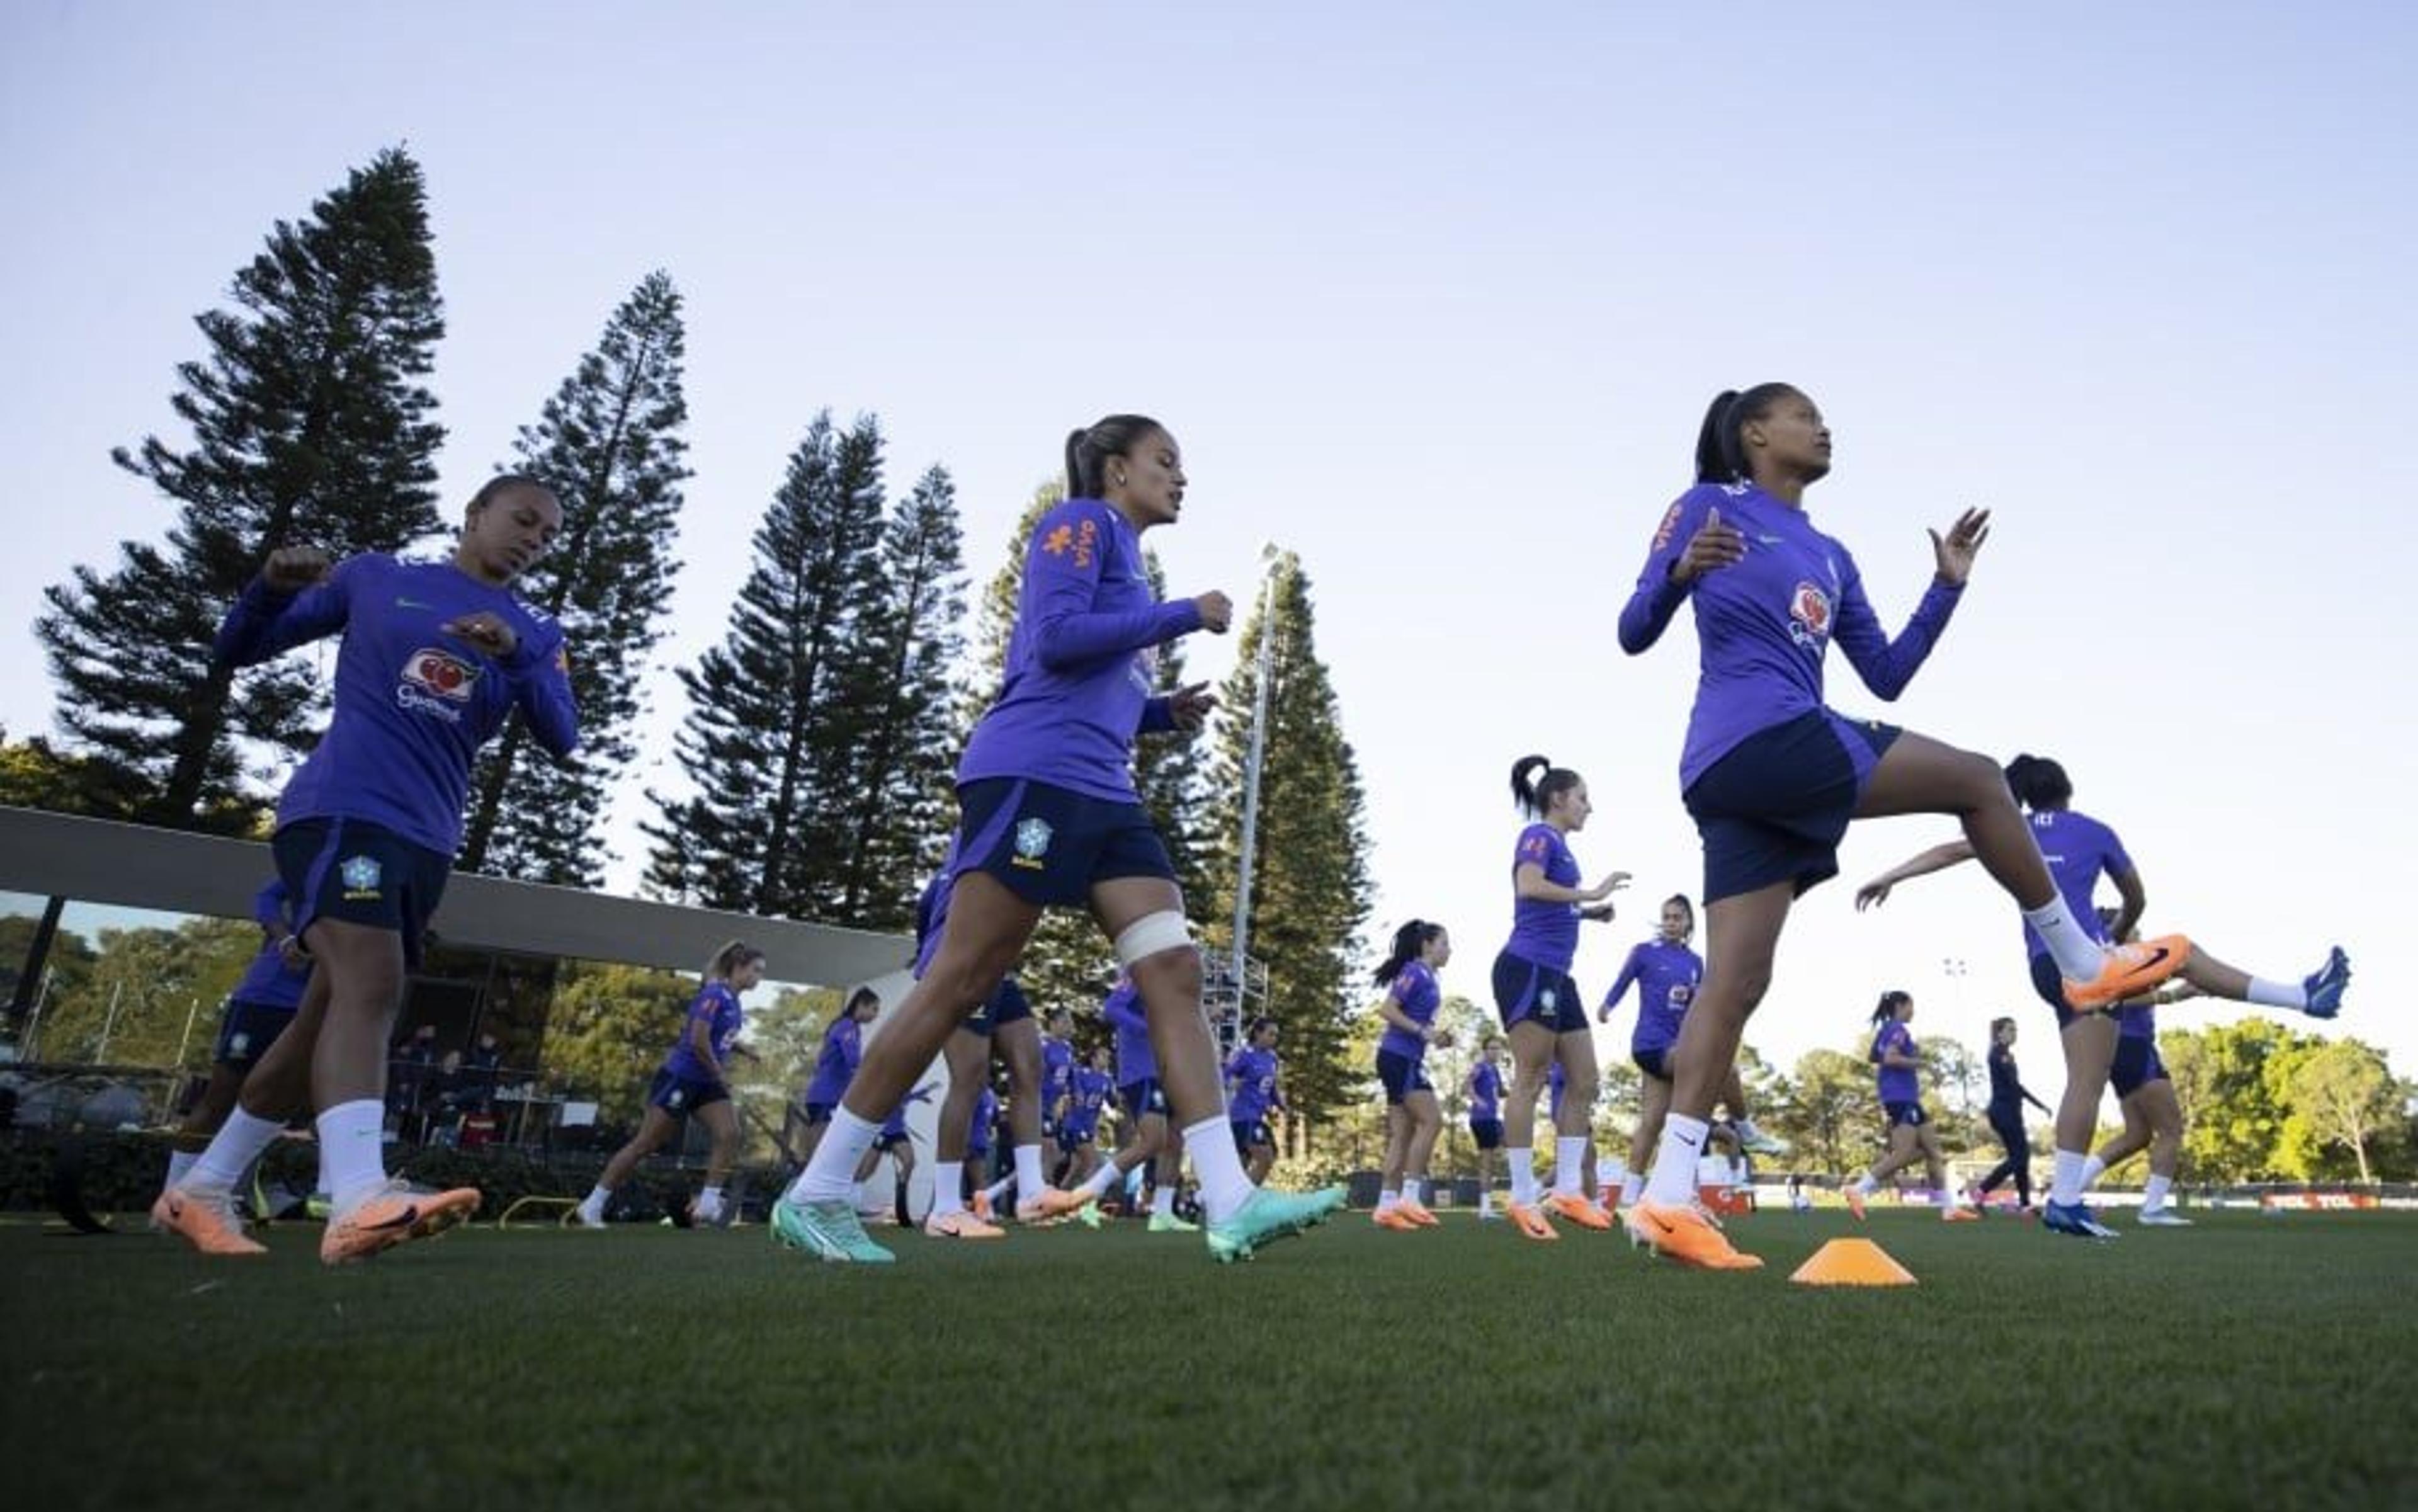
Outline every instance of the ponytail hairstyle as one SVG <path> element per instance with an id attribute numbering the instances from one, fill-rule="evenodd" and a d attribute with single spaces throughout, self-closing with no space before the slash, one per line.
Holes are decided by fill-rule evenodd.
<path id="1" fill-rule="evenodd" d="M 1165 427 L 1146 416 L 1118 413 L 1070 434 L 1065 446 L 1066 492 L 1069 498 L 1102 498 L 1108 480 L 1106 465 L 1109 458 L 1130 456 L 1136 448 L 1152 434 L 1165 434 Z"/>
<path id="2" fill-rule="evenodd" d="M 1390 985 L 1410 962 L 1418 958 L 1430 943 L 1446 932 L 1441 924 L 1413 919 L 1398 929 L 1393 938 L 1388 957 L 1374 971 L 1374 982 L 1379 986 Z"/>
<path id="3" fill-rule="evenodd" d="M 1685 893 L 1676 893 L 1664 900 L 1662 907 L 1666 909 L 1676 904 L 1687 913 L 1689 922 L 1689 936 L 1692 937 L 1697 924 L 1696 911 L 1691 896 Z"/>
<path id="4" fill-rule="evenodd" d="M 870 985 L 857 987 L 848 998 L 842 1011 L 841 1016 L 845 1018 L 853 1017 L 860 1006 L 869 1002 L 878 1014 L 881 1004 L 880 997 Z"/>
<path id="5" fill-rule="evenodd" d="M 1696 478 L 1699 483 L 1727 483 L 1751 481 L 1752 472 L 1740 435 L 1746 423 L 1764 418 L 1780 399 L 1799 393 L 1792 385 L 1768 381 L 1743 391 L 1724 390 L 1709 405 L 1695 449 Z"/>
<path id="6" fill-rule="evenodd" d="M 1558 795 L 1577 787 L 1582 780 L 1574 771 L 1555 767 L 1542 755 L 1532 755 L 1516 761 L 1510 772 L 1510 790 L 1520 810 L 1534 818 L 1543 819 Z"/>
<path id="7" fill-rule="evenodd" d="M 2053 759 L 2020 753 L 2004 769 L 2005 777 L 2012 793 L 2023 807 L 2035 812 L 2064 808 L 2073 797 L 2073 784 L 2061 765 Z"/>
<path id="8" fill-rule="evenodd" d="M 701 974 L 707 982 L 727 981 L 744 965 L 766 958 L 765 952 L 737 939 L 723 945 L 712 957 Z"/>
<path id="9" fill-rule="evenodd" d="M 1912 1004 L 1911 995 L 1903 990 L 1891 989 L 1882 994 L 1871 1016 L 1871 1023 L 1875 1026 L 1881 1026 L 1893 1019 L 1899 1007 Z"/>

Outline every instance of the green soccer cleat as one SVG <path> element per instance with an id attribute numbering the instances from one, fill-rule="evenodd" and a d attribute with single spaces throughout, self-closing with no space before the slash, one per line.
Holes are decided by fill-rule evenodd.
<path id="1" fill-rule="evenodd" d="M 1251 1258 L 1259 1247 L 1293 1235 L 1321 1223 L 1345 1204 L 1347 1192 L 1339 1185 L 1303 1195 L 1258 1188 L 1229 1219 L 1206 1226 L 1206 1241 L 1213 1258 L 1222 1264 Z"/>
<path id="2" fill-rule="evenodd" d="M 1087 1228 L 1095 1230 L 1102 1228 L 1106 1220 L 1096 1201 L 1087 1201 L 1074 1215 L 1076 1220 Z"/>
<path id="3" fill-rule="evenodd" d="M 1201 1226 L 1186 1220 L 1173 1214 L 1159 1214 L 1154 1213 L 1149 1221 L 1147 1230 L 1152 1233 L 1186 1233 L 1199 1231 Z"/>
<path id="4" fill-rule="evenodd" d="M 770 1227 L 776 1243 L 784 1247 L 803 1249 L 823 1261 L 838 1263 L 886 1264 L 895 1261 L 894 1253 L 870 1241 L 851 1202 L 846 1199 L 800 1203 L 785 1196 L 774 1204 Z"/>

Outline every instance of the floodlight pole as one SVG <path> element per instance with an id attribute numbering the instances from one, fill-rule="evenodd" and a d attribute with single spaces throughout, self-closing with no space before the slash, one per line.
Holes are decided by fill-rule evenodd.
<path id="1" fill-rule="evenodd" d="M 1270 610 L 1279 549 L 1272 542 L 1263 546 L 1258 617 L 1262 638 L 1259 648 L 1249 742 L 1247 756 L 1239 865 L 1230 967 L 1239 987 L 1246 979 L 1258 809 L 1265 742 L 1268 691 L 1271 679 L 1275 628 Z"/>

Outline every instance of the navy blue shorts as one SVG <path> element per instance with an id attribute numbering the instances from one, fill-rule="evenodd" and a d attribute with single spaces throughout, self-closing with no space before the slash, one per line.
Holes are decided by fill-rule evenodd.
<path id="1" fill-rule="evenodd" d="M 878 1135 L 873 1146 L 875 1150 L 885 1153 L 901 1146 L 911 1146 L 911 1135 L 904 1131 L 892 1133 L 885 1130 Z"/>
<path id="2" fill-rule="evenodd" d="M 1486 1120 L 1471 1120 L 1468 1126 L 1477 1148 L 1482 1151 L 1490 1151 L 1501 1148 L 1503 1139 L 1503 1123 L 1498 1120 L 1490 1119 Z"/>
<path id="3" fill-rule="evenodd" d="M 2029 963 L 2030 977 L 2037 995 L 2053 1009 L 2059 1031 L 2072 1023 L 2100 1010 L 2077 1011 L 2069 1004 L 2064 997 L 2062 974 L 2053 956 L 2044 952 L 2031 957 Z"/>
<path id="4" fill-rule="evenodd" d="M 830 1123 L 837 1104 L 832 1103 L 810 1102 L 803 1105 L 806 1125 L 810 1127 Z"/>
<path id="5" fill-rule="evenodd" d="M 985 1037 L 990 1036 L 995 1030 L 1033 1016 L 1031 1006 L 1016 977 L 1011 975 L 1002 979 L 992 994 L 975 1012 L 960 1025 L 961 1029 Z"/>
<path id="6" fill-rule="evenodd" d="M 1400 1106 L 1412 1092 L 1434 1091 L 1425 1070 L 1423 1061 L 1393 1052 L 1380 1051 L 1376 1058 L 1376 1068 L 1388 1106 Z"/>
<path id="7" fill-rule="evenodd" d="M 1577 985 L 1567 973 L 1529 962 L 1506 951 L 1497 955 L 1492 969 L 1492 987 L 1500 1020 L 1507 1031 L 1522 1020 L 1533 1021 L 1558 1034 L 1587 1031 L 1586 1015 Z"/>
<path id="8" fill-rule="evenodd" d="M 652 1080 L 647 1100 L 649 1104 L 677 1118 L 684 1118 L 697 1108 L 728 1099 L 728 1090 L 721 1083 L 704 1079 L 684 1077 L 667 1068 L 658 1070 Z"/>
<path id="9" fill-rule="evenodd" d="M 1890 1101 L 1883 1104 L 1888 1125 L 1891 1129 L 1901 1126 L 1920 1128 L 1929 1122 L 1919 1101 Z"/>
<path id="10" fill-rule="evenodd" d="M 262 1055 L 294 1019 L 298 1009 L 295 1006 L 266 1003 L 231 998 L 224 1002 L 213 1060 L 234 1067 L 248 1067 Z"/>
<path id="11" fill-rule="evenodd" d="M 1671 1047 L 1657 1048 L 1632 1049 L 1632 1062 L 1643 1075 L 1663 1082 L 1675 1081 L 1670 1064 Z"/>
<path id="12" fill-rule="evenodd" d="M 1872 772 L 1902 730 L 1875 721 L 1848 721 L 1825 710 L 1814 710 L 1755 733 L 1717 760 L 1682 795 L 1698 828 L 1705 854 L 1704 902 L 1739 895 L 1789 880 L 1798 896 L 1838 873 L 1836 850 Z"/>
<path id="13" fill-rule="evenodd" d="M 301 819 L 279 828 L 270 843 L 278 872 L 291 897 L 296 936 L 304 937 L 311 923 L 324 918 L 397 932 L 409 966 L 419 965 L 422 938 L 442 896 L 451 869 L 451 857 L 420 846 L 381 826 L 359 819 L 325 817 Z"/>
<path id="14" fill-rule="evenodd" d="M 1149 812 L 1138 802 L 1110 802 L 1038 781 L 992 777 L 960 787 L 959 872 L 980 871 L 996 878 L 1028 903 L 1045 905 L 1086 902 L 1094 883 L 1130 877 L 1175 878 L 1171 863 Z"/>
<path id="15" fill-rule="evenodd" d="M 1270 1125 L 1263 1120 L 1248 1121 L 1231 1121 L 1230 1125 L 1234 1138 L 1238 1153 L 1247 1155 L 1256 1148 L 1273 1148 L 1275 1143 Z"/>
<path id="16" fill-rule="evenodd" d="M 1164 1116 L 1168 1110 L 1163 1092 L 1156 1078 L 1151 1077 L 1125 1084 L 1118 1089 L 1120 1105 L 1129 1116 L 1137 1120 L 1154 1114 Z"/>
<path id="17" fill-rule="evenodd" d="M 1095 1124 L 1069 1120 L 1060 1124 L 1057 1139 L 1062 1149 L 1071 1150 L 1090 1145 L 1097 1136 Z"/>
<path id="18" fill-rule="evenodd" d="M 2125 1036 L 2119 1039 L 2110 1073 L 2110 1081 L 2120 1098 L 2128 1097 L 2151 1082 L 2170 1079 L 2160 1057 L 2153 1038 L 2142 1036 Z"/>

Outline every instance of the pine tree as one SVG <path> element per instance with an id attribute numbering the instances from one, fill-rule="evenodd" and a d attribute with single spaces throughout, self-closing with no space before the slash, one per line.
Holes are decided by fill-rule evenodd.
<path id="1" fill-rule="evenodd" d="M 675 748 L 696 793 L 677 802 L 650 792 L 661 818 L 642 828 L 656 842 L 647 878 L 650 890 L 711 907 L 810 918 L 829 875 L 836 800 L 852 775 L 846 767 L 862 736 L 863 714 L 846 707 L 847 678 L 863 606 L 876 597 L 882 527 L 881 440 L 877 420 L 867 416 L 840 432 L 825 410 L 813 420 L 754 540 L 755 562 L 733 604 L 724 643 L 678 674 L 691 706 Z"/>
<path id="2" fill-rule="evenodd" d="M 1354 1096 L 1363 1075 L 1347 1055 L 1353 1016 L 1363 1007 L 1354 970 L 1358 935 L 1370 910 L 1362 787 L 1326 668 L 1316 653 L 1310 583 L 1295 557 L 1278 561 L 1266 615 L 1255 610 L 1238 647 L 1236 665 L 1218 695 L 1226 715 L 1219 728 L 1214 778 L 1216 865 L 1208 937 L 1231 943 L 1247 764 L 1261 639 L 1274 634 L 1249 924 L 1249 954 L 1268 966 L 1268 1010 L 1283 1026 L 1288 1094 L 1298 1114 L 1312 1120 Z"/>
<path id="3" fill-rule="evenodd" d="M 154 435 L 112 454 L 118 466 L 151 481 L 178 510 L 165 543 L 128 542 L 114 573 L 78 565 L 69 582 L 49 587 L 36 628 L 60 695 L 56 720 L 83 765 L 82 804 L 87 811 L 174 827 L 241 832 L 256 826 L 263 804 L 243 784 L 246 741 L 283 755 L 308 749 L 320 696 L 307 669 L 290 661 L 238 673 L 212 663 L 208 649 L 220 615 L 275 545 L 311 543 L 338 556 L 394 549 L 436 530 L 434 454 L 443 436 L 424 378 L 443 328 L 421 168 L 401 149 L 388 149 L 314 206 L 308 219 L 275 224 L 263 252 L 235 276 L 231 308 L 198 315 L 207 357 L 180 364 L 171 406 L 193 435 L 184 451 Z"/>
<path id="4" fill-rule="evenodd" d="M 922 878 L 940 863 L 956 813 L 944 796 L 959 751 L 952 674 L 963 651 L 964 577 L 962 538 L 953 483 L 944 468 L 929 468 L 887 522 L 881 538 L 881 572 L 872 600 L 861 609 L 842 702 L 860 715 L 855 747 L 846 759 L 855 779 L 837 794 L 839 836 L 828 854 L 835 869 L 821 917 L 862 928 L 896 928 L 911 924 Z"/>
<path id="5" fill-rule="evenodd" d="M 563 530 L 552 549 L 523 577 L 520 592 L 562 622 L 570 653 L 571 680 L 581 716 L 581 752 L 575 763 L 557 766 L 534 746 L 518 716 L 482 754 L 474 779 L 460 864 L 466 869 L 558 884 L 595 887 L 606 854 L 596 834 L 610 783 L 636 755 L 630 729 L 643 709 L 647 655 L 664 635 L 659 622 L 669 599 L 681 482 L 687 478 L 681 298 L 666 273 L 650 273 L 612 314 L 595 350 L 588 353 L 514 444 L 516 467 L 549 483 L 564 504 Z"/>
<path id="6" fill-rule="evenodd" d="M 1144 738 L 1136 743 L 1136 778 L 1139 796 L 1152 814 L 1168 851 L 1189 913 L 1198 921 L 1213 892 L 1211 846 L 1202 771 L 1205 743 L 1201 736 L 1178 734 Z M 1159 647 L 1155 686 L 1157 693 L 1170 695 L 1186 683 L 1185 642 L 1178 640 Z M 1167 597 L 1166 574 L 1155 552 L 1144 549 L 1145 571 L 1155 593 L 1163 600 Z"/>

